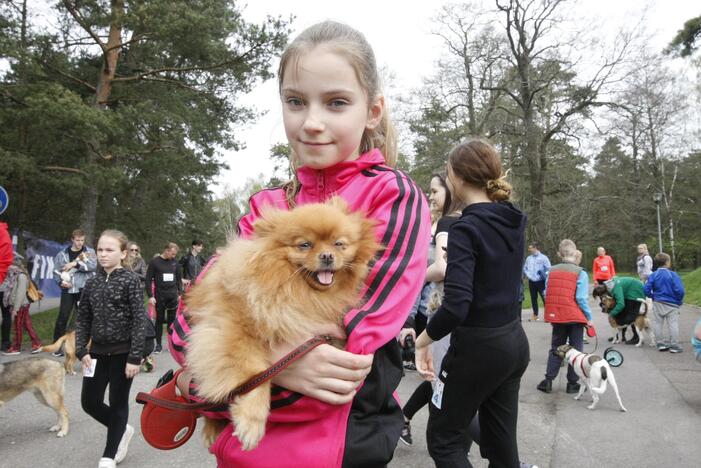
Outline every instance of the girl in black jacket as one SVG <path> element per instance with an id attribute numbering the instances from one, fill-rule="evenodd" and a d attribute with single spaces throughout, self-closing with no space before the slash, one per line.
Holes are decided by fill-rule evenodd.
<path id="1" fill-rule="evenodd" d="M 144 307 L 143 290 L 137 275 L 123 267 L 122 263 L 127 255 L 127 237 L 116 229 L 102 232 L 97 245 L 97 258 L 101 268 L 96 276 L 88 281 L 83 290 L 80 302 L 76 328 L 76 353 L 83 363 L 84 374 L 81 398 L 82 408 L 92 417 L 107 427 L 107 441 L 98 468 L 113 468 L 126 457 L 129 442 L 134 432 L 134 428 L 127 424 L 129 410 L 128 405 L 130 389 L 133 377 L 139 372 L 145 341 L 147 316 Z M 104 394 L 109 384 L 109 405 L 104 404 Z M 88 340 L 92 340 L 88 350 Z"/>
<path id="2" fill-rule="evenodd" d="M 519 462 L 516 434 L 520 380 L 529 362 L 529 345 L 519 319 L 521 311 L 519 297 L 524 248 L 525 215 L 507 201 L 512 190 L 502 173 L 500 157 L 492 146 L 482 141 L 474 140 L 460 145 L 450 152 L 448 164 L 448 179 L 452 195 L 466 205 L 459 220 L 450 227 L 447 248 L 448 258 L 442 304 L 416 342 L 416 366 L 424 377 L 439 378 L 431 401 L 426 444 L 437 467 L 468 467 L 468 425 L 478 411 L 481 436 L 480 447 L 482 456 L 490 460 L 490 467 L 519 468 Z M 434 370 L 428 344 L 451 333 L 450 346 L 440 368 Z"/>

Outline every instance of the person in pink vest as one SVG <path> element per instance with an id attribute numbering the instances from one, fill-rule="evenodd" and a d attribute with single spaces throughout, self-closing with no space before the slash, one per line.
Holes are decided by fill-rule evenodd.
<path id="1" fill-rule="evenodd" d="M 384 247 L 373 264 L 358 304 L 344 315 L 346 350 L 340 350 L 328 345 L 320 345 L 274 378 L 270 413 L 264 438 L 255 450 L 243 451 L 230 422 L 209 449 L 220 467 L 352 467 L 385 466 L 391 459 L 404 423 L 400 406 L 393 394 L 402 376 L 402 362 L 396 338 L 424 282 L 430 236 L 429 206 L 422 192 L 406 174 L 393 168 L 397 159 L 394 134 L 384 106 L 373 50 L 360 32 L 340 23 L 326 21 L 307 28 L 287 47 L 280 61 L 279 80 L 284 125 L 292 152 L 291 162 L 296 177 L 284 187 L 264 190 L 250 197 L 250 212 L 238 222 L 239 235 L 245 239 L 253 234 L 253 224 L 268 206 L 286 210 L 297 205 L 322 202 L 338 195 L 353 209 L 376 221 L 376 236 Z M 188 313 L 181 305 L 169 336 L 170 352 L 182 366 L 187 366 Z M 277 345 L 270 355 L 271 364 L 302 343 L 298 342 Z M 177 386 L 195 402 L 196 387 L 184 373 Z M 228 410 L 207 416 L 228 418 Z M 201 280 L 214 258 L 196 280 Z"/>
<path id="2" fill-rule="evenodd" d="M 592 269 L 593 275 L 593 279 L 596 283 L 601 284 L 611 279 L 616 275 L 614 262 L 612 258 L 606 254 L 604 247 L 597 247 L 597 256 L 594 260 Z"/>
<path id="3" fill-rule="evenodd" d="M 576 244 L 571 240 L 565 239 L 560 242 L 558 254 L 563 262 L 552 267 L 548 273 L 546 283 L 544 320 L 552 324 L 551 349 L 548 356 L 545 379 L 537 385 L 537 389 L 546 393 L 552 393 L 552 381 L 557 377 L 562 361 L 555 353 L 556 347 L 568 343 L 577 350 L 582 351 L 584 325 L 592 326 L 592 318 L 588 303 L 588 277 L 586 272 L 577 265 Z M 580 390 L 579 378 L 572 367 L 568 366 L 566 393 L 576 393 Z"/>

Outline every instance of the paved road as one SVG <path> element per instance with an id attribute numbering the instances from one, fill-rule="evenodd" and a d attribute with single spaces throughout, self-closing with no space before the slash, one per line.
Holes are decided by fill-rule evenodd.
<path id="1" fill-rule="evenodd" d="M 612 392 L 605 393 L 597 410 L 589 412 L 584 401 L 577 402 L 564 393 L 565 380 L 563 372 L 554 383 L 555 393 L 547 395 L 537 391 L 534 386 L 542 379 L 550 336 L 550 326 L 541 322 L 523 322 L 531 345 L 531 363 L 524 377 L 520 394 L 519 439 L 521 458 L 542 467 L 611 467 L 625 465 L 639 467 L 694 467 L 701 458 L 699 430 L 701 426 L 701 365 L 695 362 L 688 343 L 683 354 L 661 353 L 653 349 L 619 345 L 626 362 L 614 372 L 628 413 L 619 412 Z M 45 430 L 55 422 L 52 410 L 38 404 L 31 394 L 23 394 L 0 409 L 0 465 L 7 467 L 95 467 L 101 455 L 106 431 L 81 411 L 79 398 L 81 378 L 69 376 L 66 381 L 67 405 L 71 415 L 71 431 L 65 439 L 58 439 Z M 133 439 L 128 457 L 120 467 L 214 467 L 214 460 L 201 445 L 198 433 L 184 447 L 166 453 L 151 448 L 138 435 L 138 423 L 141 405 L 131 404 L 130 420 L 137 428 L 137 436 Z M 391 468 L 433 466 L 426 452 L 424 435 L 427 413 L 425 408 L 413 419 L 414 444 L 411 448 L 399 443 Z M 157 356 L 157 371 L 151 374 L 140 374 L 133 385 L 132 394 L 151 388 L 163 370 L 173 366 L 171 357 L 166 353 Z M 701 314 L 701 309 L 685 306 L 680 321 L 681 335 L 687 342 L 693 325 Z M 419 382 L 416 374 L 408 374 L 399 388 L 399 394 L 404 402 Z M 595 323 L 601 335 L 607 338 L 608 332 L 604 316 L 596 311 Z M 475 448 L 469 457 L 476 467 L 487 467 Z M 609 343 L 599 343 L 598 351 L 603 351 Z M 16 358 L 0 356 L 0 363 Z M 593 343 L 585 346 L 589 352 L 595 347 Z"/>

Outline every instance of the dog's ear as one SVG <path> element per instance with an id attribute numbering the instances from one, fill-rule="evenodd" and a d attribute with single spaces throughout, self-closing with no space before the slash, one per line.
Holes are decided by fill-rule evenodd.
<path id="1" fill-rule="evenodd" d="M 356 212 L 350 215 L 355 218 L 360 226 L 360 236 L 358 240 L 358 249 L 356 253 L 356 259 L 364 264 L 370 262 L 380 248 L 382 246 L 377 242 L 376 232 L 376 228 L 380 223 L 376 220 L 370 219 L 363 216 L 362 212 Z"/>
<path id="2" fill-rule="evenodd" d="M 330 206 L 338 209 L 346 214 L 350 214 L 350 210 L 348 205 L 342 197 L 336 195 L 326 201 L 326 204 Z"/>

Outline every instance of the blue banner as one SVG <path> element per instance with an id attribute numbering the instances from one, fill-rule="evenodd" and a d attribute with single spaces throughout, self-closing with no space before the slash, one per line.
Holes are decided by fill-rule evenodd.
<path id="1" fill-rule="evenodd" d="M 25 243 L 25 260 L 32 278 L 40 290 L 44 293 L 45 297 L 60 297 L 61 293 L 61 289 L 53 277 L 54 265 L 54 257 L 63 249 L 69 246 L 70 242 L 62 244 L 54 241 L 38 238 L 26 231 L 22 233 Z M 17 238 L 17 233 L 13 237 L 13 244 L 16 250 Z"/>

